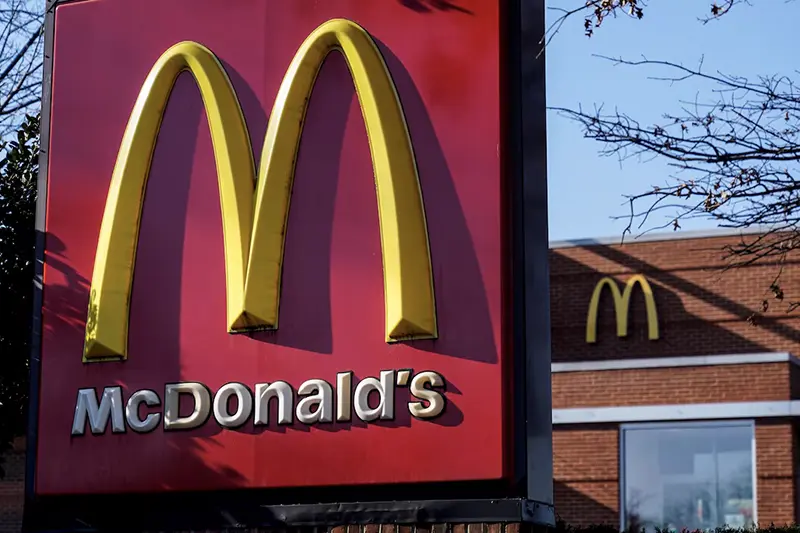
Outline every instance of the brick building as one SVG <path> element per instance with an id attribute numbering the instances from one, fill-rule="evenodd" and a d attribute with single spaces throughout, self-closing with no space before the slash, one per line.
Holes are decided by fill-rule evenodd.
<path id="1" fill-rule="evenodd" d="M 796 417 L 800 412 L 800 368 L 793 354 L 800 354 L 800 312 L 787 313 L 790 299 L 800 296 L 800 259 L 785 262 L 780 282 L 785 292 L 784 302 L 772 297 L 769 288 L 781 268 L 774 261 L 723 272 L 723 245 L 737 243 L 742 237 L 712 234 L 704 236 L 668 235 L 622 246 L 599 243 L 551 244 L 551 273 L 553 362 L 554 482 L 556 512 L 569 524 L 601 523 L 626 526 L 707 527 L 794 522 L 797 515 Z M 629 321 L 625 332 L 624 288 L 630 287 Z M 596 335 L 594 339 L 590 309 L 594 294 L 597 301 Z M 605 275 L 617 281 L 614 288 L 606 281 L 601 292 L 596 288 Z M 618 293 L 616 314 L 612 288 Z M 761 313 L 764 299 L 770 304 L 766 312 Z M 647 291 L 653 294 L 648 311 Z"/>
<path id="2" fill-rule="evenodd" d="M 24 498 L 25 444 L 24 439 L 16 439 L 10 452 L 5 455 L 3 465 L 5 476 L 0 482 L 0 533 L 15 533 L 20 530 L 22 519 L 22 510 Z"/>
<path id="3" fill-rule="evenodd" d="M 670 234 L 619 246 L 600 242 L 554 243 L 551 247 L 554 458 L 556 512 L 570 524 L 606 523 L 619 526 L 664 524 L 693 527 L 746 524 L 756 519 L 760 524 L 794 522 L 798 512 L 796 492 L 796 417 L 800 412 L 800 366 L 792 354 L 800 354 L 800 310 L 787 315 L 788 299 L 800 296 L 800 266 L 797 259 L 784 265 L 781 280 L 787 299 L 781 303 L 767 292 L 780 267 L 764 263 L 723 273 L 722 247 L 739 239 L 725 234 L 698 235 Z M 0 533 L 20 530 L 25 446 L 20 441 L 6 460 L 7 477 L 0 484 Z M 627 333 L 614 308 L 624 317 L 625 287 L 630 286 Z M 755 320 L 749 320 L 767 297 L 770 308 Z M 604 282 L 602 292 L 595 289 L 606 276 L 617 283 Z M 589 313 L 593 298 L 596 302 L 596 319 Z M 647 292 L 651 294 L 649 323 Z M 614 302 L 615 287 L 620 297 Z"/>

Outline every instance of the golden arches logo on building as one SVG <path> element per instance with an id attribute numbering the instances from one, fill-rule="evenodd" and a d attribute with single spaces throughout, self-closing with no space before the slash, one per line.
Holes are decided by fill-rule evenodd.
<path id="1" fill-rule="evenodd" d="M 653 340 L 659 339 L 659 330 L 657 310 L 651 286 L 643 275 L 634 275 L 629 278 L 623 291 L 621 292 L 615 280 L 610 277 L 605 277 L 600 280 L 594 290 L 590 302 L 586 325 L 586 343 L 595 343 L 597 334 L 597 320 L 600 298 L 605 287 L 609 288 L 613 296 L 617 325 L 617 337 L 627 337 L 630 302 L 634 287 L 638 285 L 642 289 L 645 299 L 648 328 L 648 339 Z"/>
<path id="2" fill-rule="evenodd" d="M 438 337 L 427 224 L 414 153 L 403 111 L 394 83 L 377 45 L 365 29 L 350 20 L 336 19 L 323 23 L 306 38 L 291 61 L 277 95 L 267 128 L 258 175 L 242 110 L 233 87 L 219 59 L 207 48 L 195 42 L 181 42 L 168 49 L 156 62 L 143 84 L 124 134 L 112 177 L 102 222 L 92 278 L 83 357 L 84 362 L 126 359 L 131 290 L 143 203 L 154 148 L 166 104 L 179 73 L 189 71 L 197 83 L 206 110 L 215 157 L 222 216 L 226 272 L 227 324 L 229 333 L 277 329 L 285 237 L 297 155 L 307 104 L 318 73 L 327 54 L 337 49 L 344 55 L 353 79 L 365 123 L 374 171 L 381 239 L 384 283 L 386 342 Z"/>

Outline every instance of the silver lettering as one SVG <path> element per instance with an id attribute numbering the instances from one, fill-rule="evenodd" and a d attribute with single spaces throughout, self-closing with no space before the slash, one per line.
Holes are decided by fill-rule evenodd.
<path id="1" fill-rule="evenodd" d="M 395 394 L 395 388 L 394 371 L 381 371 L 380 376 L 380 380 L 370 377 L 364 379 L 356 386 L 355 393 L 355 410 L 358 417 L 365 422 L 373 421 L 378 419 L 385 420 L 393 420 L 395 416 L 394 400 Z M 377 407 L 371 408 L 369 404 L 369 396 L 372 391 L 377 391 L 380 399 Z"/>
<path id="2" fill-rule="evenodd" d="M 183 430 L 196 428 L 203 425 L 208 419 L 211 412 L 211 398 L 208 389 L 199 383 L 178 383 L 165 385 L 164 430 Z M 194 405 L 193 412 L 189 416 L 181 418 L 179 414 L 180 394 L 192 394 Z"/>
<path id="3" fill-rule="evenodd" d="M 240 383 L 229 383 L 222 386 L 218 391 L 214 399 L 213 410 L 214 416 L 221 427 L 236 428 L 244 425 L 252 413 L 253 403 L 253 398 L 248 388 L 244 385 Z M 228 410 L 228 401 L 234 394 L 237 399 L 237 411 L 231 415 Z"/>
<path id="4" fill-rule="evenodd" d="M 337 397 L 336 418 L 337 422 L 345 422 L 350 421 L 352 409 L 352 372 L 337 373 Z"/>
<path id="5" fill-rule="evenodd" d="M 104 434 L 110 418 L 111 422 L 112 433 L 125 433 L 123 410 L 122 389 L 118 386 L 115 387 L 106 387 L 98 404 L 95 388 L 79 389 L 75 409 L 71 435 L 84 435 L 87 418 L 89 423 L 91 434 Z"/>
<path id="6" fill-rule="evenodd" d="M 438 392 L 426 387 L 445 387 L 445 380 L 440 374 L 430 371 L 418 373 L 412 378 L 410 386 L 410 391 L 413 396 L 421 401 L 408 403 L 408 408 L 411 415 L 419 419 L 428 419 L 436 417 L 442 413 L 446 404 L 444 396 Z M 427 402 L 427 406 L 422 402 Z"/>
<path id="7" fill-rule="evenodd" d="M 356 418 L 368 423 L 378 420 L 390 421 L 395 419 L 396 387 L 408 387 L 410 397 L 407 406 L 410 414 L 417 419 L 432 419 L 442 414 L 446 407 L 446 382 L 442 375 L 433 371 L 425 371 L 413 376 L 410 369 L 381 371 L 379 377 L 368 377 L 356 383 L 353 371 L 337 372 L 335 385 L 322 379 L 310 379 L 300 385 L 295 400 L 295 390 L 286 382 L 256 383 L 254 393 L 243 383 L 228 383 L 219 388 L 215 395 L 204 385 L 195 381 L 165 384 L 163 403 L 157 392 L 145 389 L 133 392 L 123 403 L 122 386 L 105 387 L 100 394 L 98 389 L 85 388 L 78 391 L 71 431 L 72 435 L 104 434 L 110 425 L 112 433 L 124 433 L 128 428 L 137 433 L 153 432 L 162 422 L 164 430 L 190 430 L 204 425 L 212 415 L 221 427 L 232 429 L 246 425 L 252 416 L 254 426 L 267 426 L 270 421 L 270 400 L 277 400 L 275 421 L 279 425 L 289 425 L 296 421 L 305 425 L 336 422 L 345 423 Z M 180 414 L 181 401 L 191 401 L 191 411 L 186 417 Z M 236 396 L 236 408 L 232 411 L 232 398 Z M 371 407 L 370 402 L 372 394 L 377 405 Z M 154 409 L 163 405 L 163 409 Z"/>
<path id="8" fill-rule="evenodd" d="M 293 392 L 291 387 L 287 382 L 280 381 L 270 384 L 267 383 L 257 384 L 255 388 L 255 425 L 267 425 L 269 420 L 269 399 L 276 398 L 278 402 L 277 415 L 279 425 L 284 425 L 291 424 L 293 420 Z"/>
<path id="9" fill-rule="evenodd" d="M 311 395 L 300 400 L 298 403 L 296 411 L 297 420 L 305 424 L 312 424 L 322 422 L 332 422 L 333 418 L 333 393 L 331 385 L 323 380 L 317 379 L 313 379 L 305 382 L 298 388 L 298 395 Z"/>
<path id="10" fill-rule="evenodd" d="M 160 406 L 160 400 L 155 392 L 151 390 L 141 390 L 132 394 L 126 405 L 125 415 L 128 426 L 134 431 L 138 433 L 145 433 L 154 430 L 159 424 L 161 417 L 161 413 L 150 413 L 142 420 L 139 416 L 139 409 L 142 402 L 149 407 Z"/>

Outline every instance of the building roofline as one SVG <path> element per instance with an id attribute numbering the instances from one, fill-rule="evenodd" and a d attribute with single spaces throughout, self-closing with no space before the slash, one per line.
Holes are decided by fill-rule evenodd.
<path id="1" fill-rule="evenodd" d="M 674 231 L 653 232 L 637 236 L 626 236 L 624 244 L 635 244 L 649 242 L 676 240 L 704 239 L 748 235 L 755 235 L 769 232 L 770 228 L 766 226 L 756 226 L 747 228 L 718 228 L 706 230 Z M 622 235 L 612 237 L 564 240 L 554 240 L 549 243 L 550 249 L 604 245 L 619 245 L 623 243 Z"/>
<path id="2" fill-rule="evenodd" d="M 654 357 L 630 359 L 610 359 L 594 361 L 555 362 L 551 363 L 551 373 L 582 372 L 592 372 L 612 370 L 654 369 L 687 367 L 741 365 L 750 364 L 777 363 L 786 362 L 800 366 L 800 360 L 792 354 L 787 352 L 761 352 L 763 353 L 726 354 L 699 356 L 665 357 Z"/>

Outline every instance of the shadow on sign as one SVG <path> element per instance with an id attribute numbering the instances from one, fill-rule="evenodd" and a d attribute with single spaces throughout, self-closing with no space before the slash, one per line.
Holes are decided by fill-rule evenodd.
<path id="1" fill-rule="evenodd" d="M 439 339 L 435 341 L 412 341 L 407 344 L 421 350 L 487 363 L 497 363 L 497 349 L 482 276 L 465 216 L 459 201 L 452 175 L 445 160 L 442 149 L 420 93 L 410 75 L 401 62 L 384 43 L 378 41 L 378 45 L 395 82 L 405 113 L 418 164 L 421 187 L 426 208 L 429 213 L 428 228 L 434 272 L 437 312 L 439 319 Z M 448 253 L 450 249 L 470 252 L 454 254 Z M 469 309 L 471 313 L 464 313 L 464 309 Z"/>
<path id="2" fill-rule="evenodd" d="M 250 333 L 250 337 L 260 341 L 325 354 L 332 354 L 331 285 L 331 253 L 334 211 L 341 168 L 341 154 L 348 117 L 353 106 L 358 107 L 354 86 L 346 62 L 340 53 L 331 53 L 321 68 L 310 97 L 299 148 L 288 218 L 281 292 L 280 326 L 279 330 Z M 242 91 L 237 84 L 237 94 L 253 95 L 246 81 L 241 83 Z M 264 131 L 266 127 L 266 116 L 263 127 L 252 131 Z"/>

